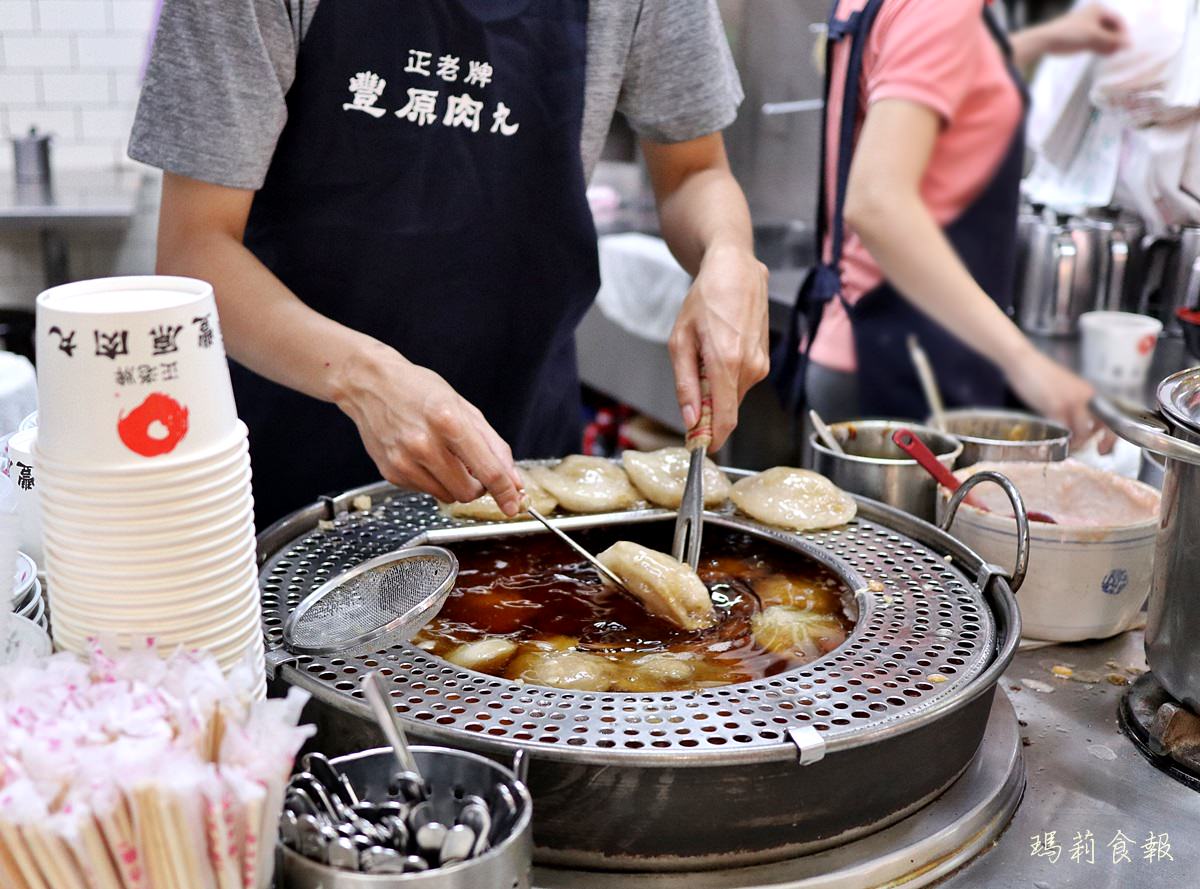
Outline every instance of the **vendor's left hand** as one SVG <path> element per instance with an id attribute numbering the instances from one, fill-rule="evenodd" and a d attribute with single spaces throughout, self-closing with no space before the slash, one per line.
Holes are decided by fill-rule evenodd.
<path id="1" fill-rule="evenodd" d="M 1091 3 L 1047 23 L 1047 52 L 1054 54 L 1068 54 L 1080 52 L 1092 52 L 1102 55 L 1109 55 L 1129 45 L 1129 34 L 1126 24 L 1120 15 L 1098 3 Z"/>
<path id="2" fill-rule="evenodd" d="M 769 370 L 767 268 L 744 247 L 715 245 L 706 252 L 698 273 L 680 311 L 668 342 L 676 379 L 676 392 L 686 429 L 691 430 L 700 418 L 699 364 L 703 361 L 711 388 L 713 407 L 713 451 L 721 447 L 737 424 L 738 408 L 747 391 L 766 376 Z"/>

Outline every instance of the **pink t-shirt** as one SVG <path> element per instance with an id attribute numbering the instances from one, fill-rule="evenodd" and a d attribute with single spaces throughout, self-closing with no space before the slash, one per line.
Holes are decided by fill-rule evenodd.
<path id="1" fill-rule="evenodd" d="M 888 0 L 878 14 L 868 40 L 860 83 L 860 115 L 864 115 L 869 104 L 884 99 L 903 99 L 926 105 L 938 114 L 943 124 L 920 188 L 923 199 L 943 228 L 961 214 L 986 187 L 1007 151 L 1023 110 L 1021 97 L 1007 69 L 1002 52 L 983 19 L 984 0 Z M 853 371 L 857 365 L 850 321 L 839 299 L 828 304 L 809 354 L 812 361 L 834 370 Z M 860 239 L 847 227 L 840 272 L 844 297 L 852 303 L 882 282 L 882 274 Z M 839 129 L 851 40 L 845 39 L 834 48 L 826 141 L 829 161 L 824 180 L 831 212 Z M 839 0 L 838 13 L 841 19 L 866 6 L 867 0 Z M 830 247 L 828 238 L 823 248 L 828 259 Z"/>

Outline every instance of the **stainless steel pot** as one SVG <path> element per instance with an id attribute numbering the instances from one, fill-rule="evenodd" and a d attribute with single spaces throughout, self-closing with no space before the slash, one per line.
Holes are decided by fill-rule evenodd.
<path id="1" fill-rule="evenodd" d="M 898 421 L 851 421 L 831 425 L 830 430 L 846 453 L 839 455 L 823 444 L 815 434 L 810 437 L 815 469 L 846 491 L 881 501 L 925 520 L 932 521 L 935 513 L 937 484 L 927 472 L 893 443 L 892 436 L 898 429 L 908 428 L 924 442 L 946 468 L 952 470 L 963 451 L 963 445 L 954 438 L 929 427 Z"/>
<path id="2" fill-rule="evenodd" d="M 946 533 L 884 504 L 860 499 L 856 520 L 839 528 L 796 535 L 764 527 L 726 510 L 707 513 L 705 523 L 804 553 L 831 569 L 853 590 L 859 621 L 844 645 L 821 659 L 766 679 L 692 692 L 646 694 L 574 691 L 523 684 L 466 670 L 405 644 L 345 658 L 288 657 L 280 647 L 282 622 L 311 586 L 359 561 L 406 544 L 546 533 L 534 522 L 482 525 L 440 515 L 431 499 L 380 484 L 314 505 L 274 525 L 259 537 L 264 634 L 278 678 L 313 692 L 307 716 L 319 726 L 317 741 L 330 755 L 377 744 L 377 730 L 352 678 L 373 665 L 392 670 L 394 705 L 412 736 L 506 760 L 522 749 L 531 761 L 527 782 L 534 801 L 535 861 L 552 865 L 626 871 L 697 870 L 780 860 L 846 842 L 899 820 L 942 793 L 970 763 L 982 737 L 996 683 L 1014 654 L 1021 628 L 1012 589 L 1019 587 L 1029 555 L 1024 535 L 1012 581 Z M 675 514 L 661 509 L 557 519 L 563 528 L 654 535 L 668 547 Z M 346 512 L 354 498 L 367 494 L 376 500 L 371 512 Z M 1014 488 L 1014 509 L 1024 515 Z"/>
<path id="3" fill-rule="evenodd" d="M 1174 374 L 1161 383 L 1158 390 L 1158 413 L 1147 412 L 1100 397 L 1093 400 L 1093 410 L 1120 436 L 1166 458 L 1160 521 L 1146 632 L 1146 653 L 1150 668 L 1170 694 L 1194 712 L 1200 712 L 1200 577 L 1200 413 L 1200 366 Z"/>
<path id="4" fill-rule="evenodd" d="M 1054 462 L 1066 459 L 1069 454 L 1070 432 L 1064 425 L 1027 413 L 985 408 L 964 408 L 947 411 L 943 414 L 945 431 L 963 444 L 963 452 L 959 462 L 963 467 L 982 462 Z"/>

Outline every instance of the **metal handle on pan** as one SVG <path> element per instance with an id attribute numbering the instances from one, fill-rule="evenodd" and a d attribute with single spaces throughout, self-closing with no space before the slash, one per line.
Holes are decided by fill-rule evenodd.
<path id="1" fill-rule="evenodd" d="M 1159 415 L 1127 404 L 1120 404 L 1104 396 L 1097 395 L 1091 400 L 1090 408 L 1110 429 L 1123 439 L 1159 455 L 1191 464 L 1200 465 L 1200 447 L 1170 434 L 1169 428 Z"/>
<path id="2" fill-rule="evenodd" d="M 1054 304 L 1050 308 L 1051 316 L 1048 320 L 1050 328 L 1063 323 L 1070 324 L 1070 314 L 1073 295 L 1073 284 L 1077 254 L 1077 248 L 1069 232 L 1061 232 L 1056 237 L 1053 246 L 1052 292 L 1054 296 Z"/>
<path id="3" fill-rule="evenodd" d="M 1118 229 L 1114 229 L 1111 233 L 1110 247 L 1108 256 L 1107 285 L 1105 296 L 1100 308 L 1116 311 L 1123 309 L 1122 301 L 1125 285 L 1126 273 L 1130 250 L 1128 242 L 1123 234 Z M 1101 287 L 1105 286 L 1102 280 Z"/>
<path id="4" fill-rule="evenodd" d="M 965 498 L 976 485 L 986 481 L 990 481 L 1000 486 L 1005 492 L 1013 508 L 1017 526 L 1017 551 L 1014 569 L 1010 576 L 1010 589 L 1015 593 L 1020 589 L 1027 573 L 1029 560 L 1030 534 L 1029 520 L 1025 505 L 1019 491 L 1010 479 L 998 472 L 992 471 L 982 471 L 971 476 L 963 482 L 951 497 L 940 525 L 941 529 L 948 532 L 953 523 L 958 509 Z"/>

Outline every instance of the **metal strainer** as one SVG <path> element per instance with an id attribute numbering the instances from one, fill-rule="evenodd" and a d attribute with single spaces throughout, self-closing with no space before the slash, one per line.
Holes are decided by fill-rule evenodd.
<path id="1" fill-rule="evenodd" d="M 406 641 L 439 612 L 453 586 L 459 567 L 456 557 L 449 550 L 432 546 L 416 546 L 392 552 L 366 562 L 331 579 L 305 598 L 287 619 L 283 629 L 283 642 L 291 652 L 314 655 L 326 655 L 380 647 L 381 640 Z"/>

